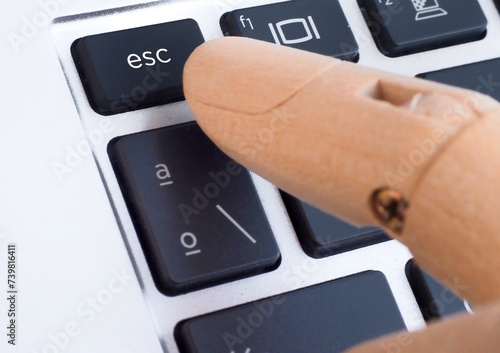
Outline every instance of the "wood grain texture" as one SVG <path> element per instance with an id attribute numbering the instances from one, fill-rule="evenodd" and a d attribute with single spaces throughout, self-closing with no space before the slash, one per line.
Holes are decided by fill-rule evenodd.
<path id="1" fill-rule="evenodd" d="M 402 192 L 410 204 L 403 233 L 399 235 L 389 232 L 408 246 L 420 264 L 445 284 L 477 306 L 500 300 L 500 218 L 497 214 L 500 204 L 500 106 L 496 101 L 477 93 L 421 80 L 396 76 L 318 55 L 242 38 L 225 38 L 208 42 L 196 50 L 185 67 L 184 85 L 186 98 L 202 129 L 230 156 L 286 191 L 331 213 L 361 225 L 378 223 L 369 200 L 377 188 L 389 186 Z"/>

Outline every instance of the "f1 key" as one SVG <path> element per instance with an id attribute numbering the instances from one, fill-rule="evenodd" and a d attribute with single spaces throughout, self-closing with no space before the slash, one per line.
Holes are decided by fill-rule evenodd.
<path id="1" fill-rule="evenodd" d="M 185 62 L 194 49 L 203 43 L 204 39 L 197 23 L 191 19 L 178 21 L 107 33 L 89 36 L 76 40 L 72 46 L 72 54 L 82 81 L 90 104 L 95 111 L 102 115 L 110 115 L 178 101 L 183 99 L 182 81 L 182 73 Z"/>
<path id="2" fill-rule="evenodd" d="M 340 5 L 338 0 L 297 0 L 236 10 L 225 14 L 221 19 L 220 24 L 225 35 L 247 37 L 305 50 L 350 61 L 358 61 L 358 46 Z"/>

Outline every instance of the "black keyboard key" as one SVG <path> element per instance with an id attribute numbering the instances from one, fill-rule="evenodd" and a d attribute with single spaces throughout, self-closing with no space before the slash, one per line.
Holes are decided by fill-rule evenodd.
<path id="1" fill-rule="evenodd" d="M 248 8 L 236 10 L 225 14 L 220 21 L 222 30 L 225 35 L 248 37 L 305 50 L 356 62 L 358 58 L 358 46 L 343 12 L 337 0 L 296 0 L 279 3 Z"/>
<path id="2" fill-rule="evenodd" d="M 468 308 L 468 304 L 457 296 L 450 290 L 442 285 L 426 272 L 421 270 L 413 260 L 407 264 L 406 271 L 407 276 L 420 308 L 424 317 L 428 321 L 447 316 L 466 312 Z"/>
<path id="3" fill-rule="evenodd" d="M 418 75 L 419 77 L 438 82 L 473 90 L 486 94 L 500 101 L 500 59 L 493 59 L 491 60 L 450 68 Z"/>
<path id="4" fill-rule="evenodd" d="M 78 70 L 91 106 L 98 113 L 104 115 L 110 115 L 183 100 L 182 79 L 183 68 L 187 59 L 197 46 L 205 41 L 195 20 L 188 19 L 178 21 L 90 36 L 79 39 L 73 43 L 72 54 Z"/>
<path id="5" fill-rule="evenodd" d="M 339 353 L 355 344 L 406 328 L 384 275 L 379 272 L 367 272 L 353 276 L 303 289 L 188 320 L 179 324 L 176 329 L 176 336 L 182 353 L 228 353 L 232 352 L 245 353 L 277 352 L 296 353 L 312 352 L 317 353 Z"/>
<path id="6" fill-rule="evenodd" d="M 476 0 L 358 0 L 369 27 L 381 52 L 386 55 L 392 57 L 458 44 L 483 38 L 486 34 L 487 20 L 480 6 Z"/>
<path id="7" fill-rule="evenodd" d="M 288 194 L 282 192 L 283 199 L 300 242 L 305 252 L 310 256 L 315 258 L 319 258 L 328 256 L 366 246 L 372 245 L 389 239 L 381 229 L 377 227 L 356 227 L 322 211 Z"/>
<path id="8" fill-rule="evenodd" d="M 175 295 L 196 289 L 214 285 L 230 280 L 260 273 L 273 269 L 279 262 L 280 254 L 249 173 L 221 152 L 204 134 L 195 122 L 117 138 L 111 142 L 108 150 L 152 273 L 159 290 L 168 295 Z"/>

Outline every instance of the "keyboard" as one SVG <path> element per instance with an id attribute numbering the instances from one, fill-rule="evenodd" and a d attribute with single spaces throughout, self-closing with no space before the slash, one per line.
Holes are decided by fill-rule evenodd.
<path id="1" fill-rule="evenodd" d="M 500 18 L 493 0 L 291 0 L 219 1 L 183 0 L 147 4 L 55 19 L 50 31 L 88 141 L 70 147 L 64 163 L 53 170 L 62 183 L 86 155 L 94 156 L 158 335 L 164 351 L 187 353 L 340 352 L 358 343 L 395 331 L 420 329 L 430 321 L 472 309 L 417 266 L 407 248 L 389 238 L 376 226 L 356 227 L 283 192 L 225 156 L 199 129 L 182 97 L 182 68 L 190 53 L 204 41 L 223 36 L 243 36 L 313 52 L 404 75 L 414 76 L 480 91 L 500 100 L 500 53 L 492 52 L 500 35 Z"/>

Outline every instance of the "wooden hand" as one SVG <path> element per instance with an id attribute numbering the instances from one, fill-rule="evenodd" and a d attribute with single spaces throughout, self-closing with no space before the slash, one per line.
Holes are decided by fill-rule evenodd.
<path id="1" fill-rule="evenodd" d="M 460 284 L 451 289 L 471 303 L 476 315 L 458 317 L 432 325 L 424 331 L 414 333 L 402 340 L 398 334 L 355 348 L 349 353 L 388 352 L 419 353 L 500 352 L 500 218 L 496 213 L 500 206 L 500 104 L 481 94 L 421 80 L 396 76 L 327 57 L 243 38 L 223 38 L 206 43 L 196 50 L 185 67 L 184 84 L 186 98 L 200 126 L 225 153 L 286 191 L 329 212 L 359 225 L 380 224 L 392 236 L 408 246 L 418 263 L 443 283 Z"/>

